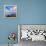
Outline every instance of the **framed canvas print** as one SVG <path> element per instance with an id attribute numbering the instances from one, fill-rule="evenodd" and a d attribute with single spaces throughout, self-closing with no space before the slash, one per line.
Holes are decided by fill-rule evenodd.
<path id="1" fill-rule="evenodd" d="M 4 5 L 4 16 L 7 17 L 16 17 L 17 13 L 17 6 L 15 5 Z"/>

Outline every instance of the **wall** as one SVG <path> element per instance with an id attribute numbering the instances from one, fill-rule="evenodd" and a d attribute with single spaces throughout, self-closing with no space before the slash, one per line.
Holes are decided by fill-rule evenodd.
<path id="1" fill-rule="evenodd" d="M 21 11 L 21 15 L 20 18 L 21 16 L 20 23 L 23 24 L 46 24 L 46 0 L 21 0 L 20 3 Z"/>
<path id="2" fill-rule="evenodd" d="M 9 42 L 8 38 L 8 34 L 11 32 L 16 32 L 16 35 L 18 35 L 17 25 L 18 23 L 18 18 L 19 20 L 18 16 L 18 14 L 16 18 L 6 18 L 2 17 L 4 16 L 4 5 L 13 5 L 17 4 L 18 6 L 17 0 L 0 0 L 0 44 L 7 44 Z M 19 38 L 17 37 L 15 42 L 17 43 L 19 41 L 17 39 Z"/>
<path id="3" fill-rule="evenodd" d="M 0 44 L 3 43 L 8 43 L 8 41 L 7 37 L 9 33 L 9 32 L 13 31 L 12 32 L 14 31 L 17 32 L 17 24 L 46 24 L 46 0 L 0 0 Z M 3 11 L 3 5 L 6 5 L 4 4 L 9 4 L 13 5 L 17 4 L 17 17 L 13 19 L 9 18 L 3 18 L 3 14 L 4 16 Z M 17 41 L 16 40 L 16 42 L 17 42 Z"/>

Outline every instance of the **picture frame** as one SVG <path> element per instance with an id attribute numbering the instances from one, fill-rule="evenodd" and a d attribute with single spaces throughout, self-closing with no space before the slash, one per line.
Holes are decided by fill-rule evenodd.
<path id="1" fill-rule="evenodd" d="M 17 15 L 17 5 L 4 5 L 4 17 L 16 17 Z"/>

